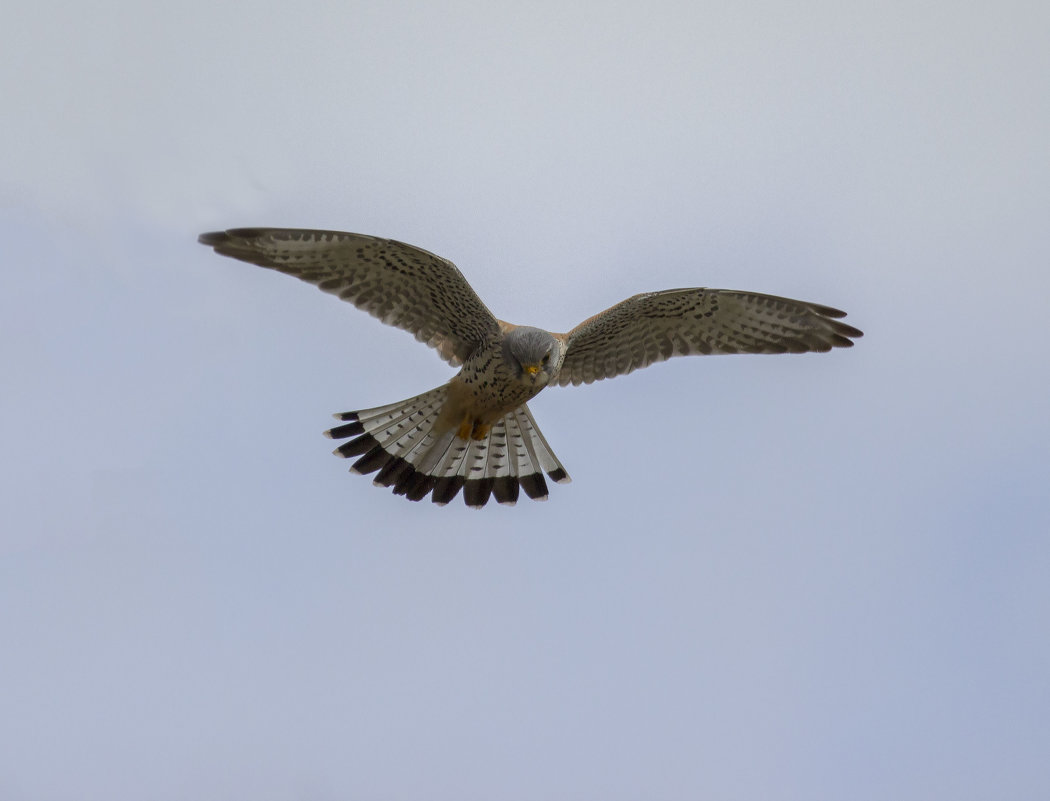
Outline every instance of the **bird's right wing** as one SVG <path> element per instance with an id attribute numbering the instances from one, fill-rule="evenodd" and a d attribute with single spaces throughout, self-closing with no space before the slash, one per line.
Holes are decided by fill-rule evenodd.
<path id="1" fill-rule="evenodd" d="M 701 288 L 691 288 L 641 294 L 630 298 L 581 323 L 567 334 L 559 335 L 566 346 L 566 355 L 555 381 L 561 385 L 586 383 L 627 373 L 677 355 L 752 353 L 800 353 L 852 346 L 851 338 L 861 337 L 863 332 L 838 320 L 846 313 L 823 305 L 757 293 Z"/>
<path id="2" fill-rule="evenodd" d="M 498 322 L 453 263 L 432 253 L 401 242 L 364 235 L 332 231 L 271 228 L 240 228 L 202 234 L 198 240 L 218 253 L 294 276 L 357 306 L 383 322 L 411 332 L 419 340 L 437 349 L 441 356 L 455 366 L 462 363 L 479 344 L 498 334 Z"/>

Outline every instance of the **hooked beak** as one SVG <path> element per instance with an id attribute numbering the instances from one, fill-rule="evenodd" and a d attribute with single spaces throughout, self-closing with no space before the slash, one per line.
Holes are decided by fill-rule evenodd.
<path id="1" fill-rule="evenodd" d="M 531 376 L 536 375 L 540 369 L 538 365 L 534 364 L 530 365 L 523 366 L 524 371 Z"/>

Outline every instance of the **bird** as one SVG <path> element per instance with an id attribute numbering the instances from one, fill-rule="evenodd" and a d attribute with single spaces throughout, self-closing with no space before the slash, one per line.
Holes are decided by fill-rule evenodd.
<path id="1" fill-rule="evenodd" d="M 334 414 L 341 423 L 323 433 L 332 440 L 345 440 L 332 453 L 352 459 L 351 473 L 376 474 L 373 483 L 416 502 L 430 495 L 434 504 L 447 505 L 462 491 L 466 506 L 481 509 L 493 496 L 499 504 L 514 505 L 522 492 L 534 501 L 548 499 L 545 476 L 558 484 L 572 480 L 534 420 L 526 402 L 550 385 L 578 385 L 622 375 L 675 356 L 748 353 L 766 354 L 820 352 L 852 346 L 863 332 L 841 320 L 847 313 L 828 306 L 760 293 L 698 287 L 639 293 L 587 319 L 565 334 L 496 319 L 452 262 L 413 245 L 374 236 L 327 230 L 251 227 L 200 234 L 199 242 L 226 256 L 296 277 L 344 300 L 427 344 L 459 372 L 442 386 L 393 404 Z"/>

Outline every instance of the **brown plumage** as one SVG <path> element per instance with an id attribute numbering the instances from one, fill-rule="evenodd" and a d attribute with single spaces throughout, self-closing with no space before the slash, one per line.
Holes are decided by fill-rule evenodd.
<path id="1" fill-rule="evenodd" d="M 398 403 L 335 415 L 345 423 L 325 432 L 331 439 L 348 439 L 334 453 L 353 459 L 352 472 L 377 473 L 374 482 L 414 501 L 431 494 L 434 503 L 447 504 L 462 490 L 466 504 L 480 509 L 493 495 L 500 504 L 515 504 L 521 489 L 530 498 L 541 500 L 548 496 L 544 473 L 557 483 L 571 480 L 534 422 L 526 402 L 549 384 L 576 385 L 621 375 L 676 355 L 748 353 L 801 353 L 849 346 L 863 333 L 838 319 L 846 313 L 826 306 L 762 294 L 702 288 L 672 290 L 636 295 L 591 318 L 564 335 L 496 320 L 453 263 L 419 248 L 392 240 L 344 232 L 267 228 L 243 228 L 200 235 L 200 242 L 225 255 L 295 276 L 350 302 L 388 324 L 407 330 L 461 370 L 446 385 Z"/>

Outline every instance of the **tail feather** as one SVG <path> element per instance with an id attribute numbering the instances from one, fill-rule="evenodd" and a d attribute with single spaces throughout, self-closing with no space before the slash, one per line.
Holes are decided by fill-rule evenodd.
<path id="1" fill-rule="evenodd" d="M 527 435 L 527 430 L 522 424 L 516 409 L 504 418 L 509 440 L 507 451 L 510 474 L 515 478 L 528 497 L 535 500 L 546 500 L 548 496 L 546 484 L 540 471 L 541 467 L 532 441 Z"/>
<path id="2" fill-rule="evenodd" d="M 512 506 L 517 502 L 519 495 L 519 489 L 520 485 L 516 477 L 507 475 L 493 478 L 493 493 L 498 503 Z"/>
<path id="3" fill-rule="evenodd" d="M 436 504 L 441 505 L 445 505 L 454 499 L 464 485 L 465 481 L 464 476 L 460 475 L 439 477 L 435 482 L 432 494 L 432 501 Z"/>
<path id="4" fill-rule="evenodd" d="M 403 459 L 391 459 L 377 474 L 373 482 L 374 485 L 379 486 L 389 487 L 393 485 L 407 472 L 411 472 L 411 465 Z"/>
<path id="5" fill-rule="evenodd" d="M 531 441 L 535 452 L 539 459 L 540 468 L 553 480 L 557 483 L 570 483 L 571 479 L 560 463 L 550 447 L 535 421 L 530 411 L 525 404 L 515 411 L 519 418 L 523 417 L 526 424 L 526 441 Z"/>
<path id="6" fill-rule="evenodd" d="M 464 483 L 464 500 L 467 506 L 474 508 L 482 508 L 488 501 L 491 495 L 495 479 L 492 476 L 487 478 L 471 479 Z"/>
<path id="7" fill-rule="evenodd" d="M 432 501 L 440 505 L 450 503 L 462 489 L 467 506 L 482 508 L 492 496 L 501 504 L 514 505 L 521 489 L 532 499 L 545 500 L 548 494 L 543 472 L 558 483 L 568 481 L 568 475 L 544 438 L 530 412 L 524 404 L 494 423 L 485 439 L 459 439 L 454 431 L 436 432 L 435 427 L 446 397 L 445 386 L 404 401 L 355 412 L 344 412 L 334 416 L 345 423 L 324 432 L 331 439 L 349 439 L 332 452 L 344 458 L 358 457 L 351 467 L 351 472 L 366 474 L 375 472 L 374 484 L 393 488 L 394 493 L 417 501 L 432 493 Z"/>
<path id="8" fill-rule="evenodd" d="M 384 450 L 382 446 L 378 444 L 374 446 L 352 465 L 352 470 L 359 474 L 365 475 L 377 471 L 386 466 L 392 457 Z"/>

